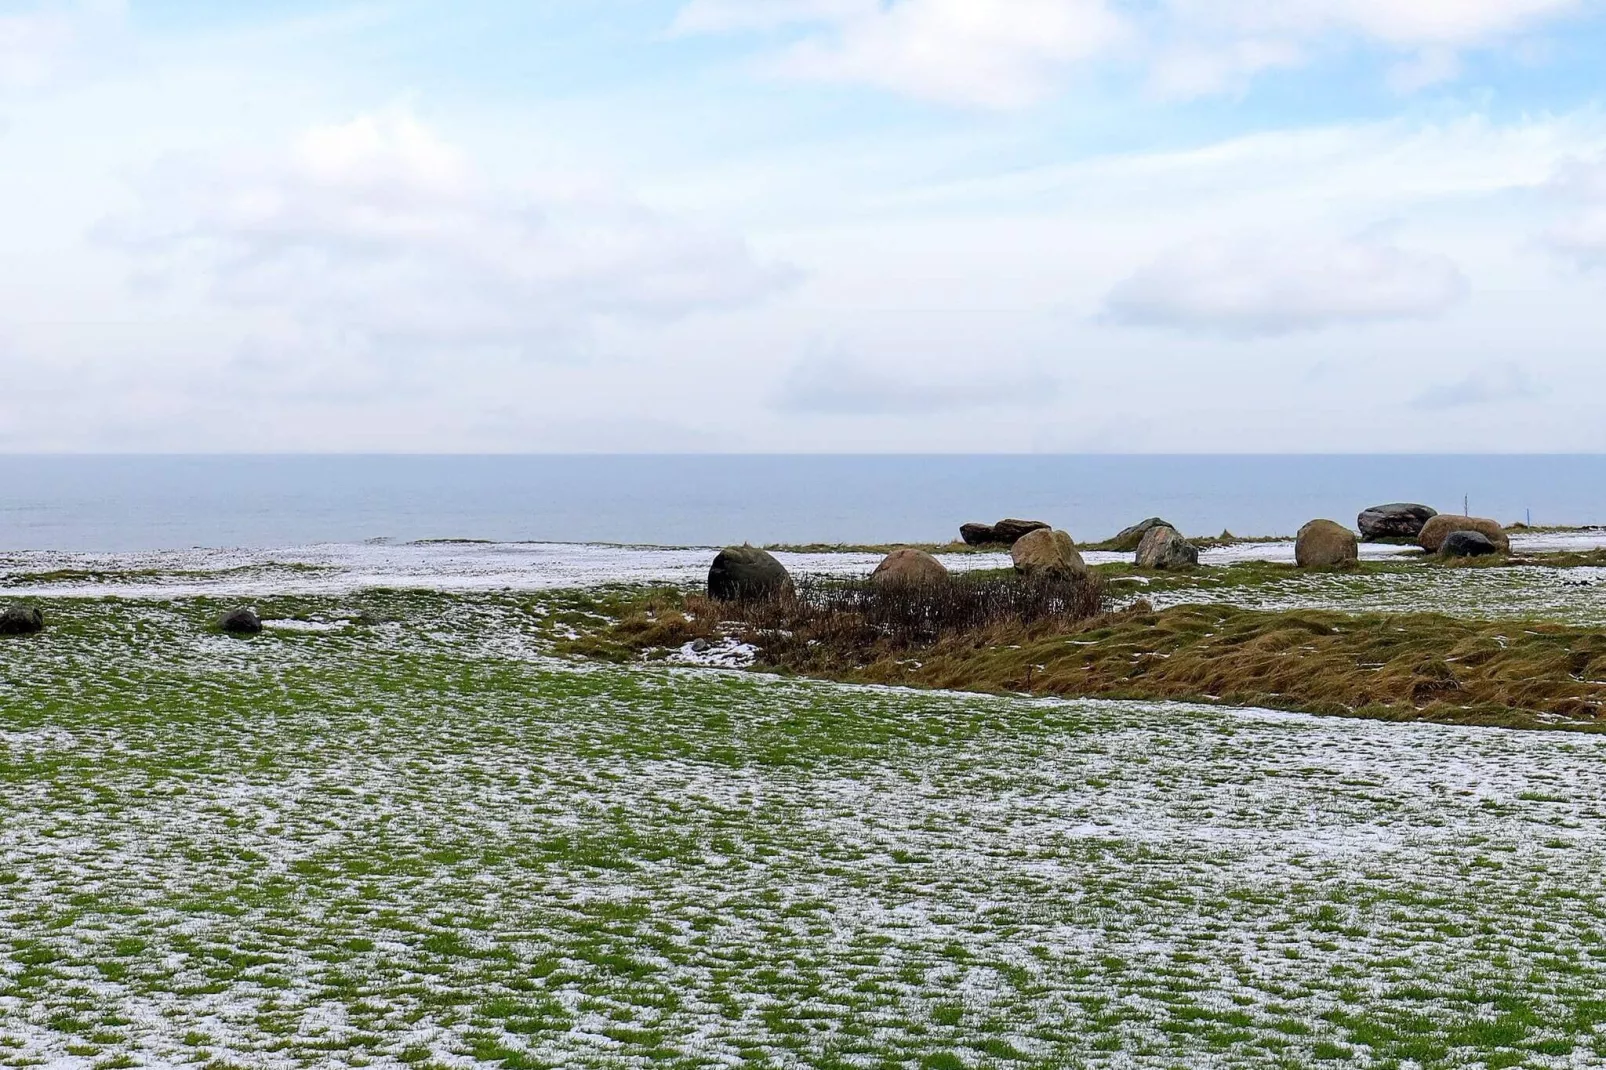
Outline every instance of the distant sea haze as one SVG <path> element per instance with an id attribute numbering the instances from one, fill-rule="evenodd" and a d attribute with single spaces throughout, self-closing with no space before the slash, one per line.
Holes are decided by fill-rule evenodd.
<path id="1" fill-rule="evenodd" d="M 0 550 L 128 551 L 205 547 L 257 548 L 374 540 L 467 539 L 698 546 L 728 544 L 942 542 L 956 537 L 960 523 L 1013 516 L 1050 521 L 1083 541 L 1099 540 L 1147 516 L 1160 515 L 1190 534 L 1287 535 L 1315 516 L 1352 524 L 1358 511 L 1372 504 L 1411 500 L 1458 513 L 1465 498 L 1474 514 L 1541 525 L 1606 524 L 1606 455 L 1344 456 L 967 455 L 317 456 L 0 456 Z"/>

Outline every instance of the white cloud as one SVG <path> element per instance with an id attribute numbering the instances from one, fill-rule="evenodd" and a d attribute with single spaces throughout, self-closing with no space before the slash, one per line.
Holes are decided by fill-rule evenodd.
<path id="1" fill-rule="evenodd" d="M 125 0 L 47 0 L 39 3 L 21 5 L 21 10 L 0 13 L 0 88 L 38 88 L 60 77 L 97 41 L 120 26 L 126 10 Z"/>
<path id="2" fill-rule="evenodd" d="M 1560 166 L 1549 188 L 1567 207 L 1566 219 L 1548 233 L 1548 244 L 1557 252 L 1585 268 L 1606 268 L 1606 155 L 1592 161 L 1571 159 Z"/>
<path id="3" fill-rule="evenodd" d="M 789 283 L 791 271 L 759 263 L 741 238 L 669 219 L 617 194 L 591 187 L 514 192 L 481 182 L 469 161 L 411 116 L 392 112 L 308 131 L 288 153 L 268 159 L 175 161 L 143 185 L 141 209 L 102 228 L 104 237 L 135 255 L 146 282 L 180 286 L 197 279 L 210 297 L 225 304 L 280 312 L 291 324 L 359 348 L 375 346 L 394 352 L 495 350 L 537 357 L 566 357 L 601 321 L 666 321 L 698 311 L 749 305 Z"/>
<path id="4" fill-rule="evenodd" d="M 1504 45 L 1590 7 L 1595 0 L 1165 0 L 1147 6 L 1100 0 L 690 0 L 680 11 L 673 27 L 676 33 L 761 33 L 784 40 L 767 55 L 766 67 L 780 75 L 876 86 L 918 98 L 985 107 L 1015 107 L 1032 103 L 1061 88 L 1069 71 L 1092 64 L 1138 70 L 1154 90 L 1170 97 L 1239 90 L 1259 72 L 1309 63 L 1322 54 L 1360 41 L 1396 58 L 1387 79 L 1396 90 L 1409 91 L 1456 76 L 1462 51 Z"/>
<path id="5" fill-rule="evenodd" d="M 1196 241 L 1155 260 L 1115 287 L 1104 302 L 1109 321 L 1132 325 L 1195 329 L 1239 335 L 1273 335 L 1337 325 L 1431 317 L 1447 310 L 1463 297 L 1468 285 L 1459 270 L 1445 257 L 1404 250 L 1394 245 L 1371 239 L 1297 241 L 1283 238 Z"/>
<path id="6" fill-rule="evenodd" d="M 1005 371 L 985 376 L 970 374 L 953 375 L 935 369 L 878 369 L 841 352 L 813 353 L 794 364 L 771 403 L 778 411 L 816 415 L 878 416 L 919 415 L 987 408 L 1015 408 L 1040 406 L 1052 402 L 1059 393 L 1058 384 L 1045 376 Z"/>
<path id="7" fill-rule="evenodd" d="M 1453 382 L 1428 388 L 1417 395 L 1412 401 L 1413 407 L 1431 411 L 1437 411 L 1487 405 L 1514 400 L 1527 400 L 1542 396 L 1547 392 L 1519 366 L 1508 363 L 1499 366 L 1481 369 Z"/>

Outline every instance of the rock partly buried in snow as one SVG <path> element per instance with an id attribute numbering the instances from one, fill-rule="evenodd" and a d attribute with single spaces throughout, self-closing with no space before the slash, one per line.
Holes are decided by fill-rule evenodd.
<path id="1" fill-rule="evenodd" d="M 1354 533 L 1333 521 L 1319 518 L 1304 525 L 1297 534 L 1295 552 L 1298 567 L 1326 567 L 1350 564 L 1358 562 L 1358 540 Z"/>
<path id="2" fill-rule="evenodd" d="M 256 635 L 263 631 L 262 621 L 256 612 L 248 608 L 238 608 L 227 613 L 220 618 L 219 627 L 226 633 L 240 635 Z"/>
<path id="3" fill-rule="evenodd" d="M 1199 559 L 1198 548 L 1187 542 L 1173 527 L 1159 526 L 1151 529 L 1142 539 L 1136 553 L 1136 562 L 1139 567 L 1164 570 L 1177 570 L 1197 566 Z"/>
<path id="4" fill-rule="evenodd" d="M 42 611 L 37 607 L 21 605 L 12 605 L 0 612 L 0 635 L 12 636 L 37 634 L 43 631 L 45 625 Z"/>
<path id="5" fill-rule="evenodd" d="M 768 552 L 750 546 L 726 547 L 717 556 L 710 569 L 708 577 L 708 593 L 713 599 L 721 601 L 759 601 L 780 596 L 792 589 L 792 581 L 784 566 Z"/>
<path id="6" fill-rule="evenodd" d="M 1443 557 L 1477 557 L 1494 555 L 1500 552 L 1496 544 L 1484 535 L 1476 531 L 1463 530 L 1453 532 L 1446 537 L 1439 552 Z"/>
<path id="7" fill-rule="evenodd" d="M 1414 540 L 1418 537 L 1424 525 L 1439 513 L 1426 505 L 1411 503 L 1392 503 L 1370 507 L 1359 514 L 1357 526 L 1363 539 L 1370 541 L 1393 538 Z"/>
<path id="8" fill-rule="evenodd" d="M 1038 521 L 1008 518 L 991 525 L 969 523 L 962 525 L 960 531 L 961 537 L 966 544 L 975 546 L 990 545 L 1000 545 L 1011 546 L 1023 536 L 1035 530 L 1051 529 L 1051 525 Z"/>
<path id="9" fill-rule="evenodd" d="M 1012 545 L 1011 554 L 1015 569 L 1020 575 L 1086 575 L 1087 567 L 1070 536 L 1066 532 L 1043 528 L 1028 532 Z"/>
<path id="10" fill-rule="evenodd" d="M 1112 550 L 1120 552 L 1135 552 L 1145 536 L 1154 528 L 1165 527 L 1175 530 L 1175 526 L 1158 517 L 1151 517 L 1118 533 L 1111 541 L 1110 546 Z"/>
<path id="11" fill-rule="evenodd" d="M 881 585 L 907 584 L 912 585 L 933 584 L 945 581 L 949 577 L 948 569 L 932 555 L 918 549 L 904 548 L 892 552 L 877 567 L 872 574 L 871 581 Z"/>
<path id="12" fill-rule="evenodd" d="M 1502 553 L 1509 552 L 1509 540 L 1499 523 L 1491 519 L 1445 514 L 1440 514 L 1430 519 L 1423 527 L 1417 538 L 1418 544 L 1430 553 L 1438 553 L 1448 537 L 1456 531 L 1472 531 L 1483 535 Z"/>

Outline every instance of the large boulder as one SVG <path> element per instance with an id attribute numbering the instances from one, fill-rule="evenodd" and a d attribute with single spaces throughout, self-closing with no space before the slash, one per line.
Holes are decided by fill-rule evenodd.
<path id="1" fill-rule="evenodd" d="M 1118 533 L 1110 542 L 1110 548 L 1115 551 L 1124 552 L 1135 552 L 1148 532 L 1158 527 L 1167 527 L 1175 530 L 1175 526 L 1158 517 L 1151 517 Z"/>
<path id="2" fill-rule="evenodd" d="M 1339 566 L 1358 562 L 1358 541 L 1355 534 L 1334 521 L 1319 518 L 1304 525 L 1297 534 L 1295 552 L 1297 565 L 1302 568 Z"/>
<path id="3" fill-rule="evenodd" d="M 948 569 L 932 555 L 918 549 L 904 548 L 892 552 L 877 567 L 871 575 L 871 581 L 879 585 L 928 585 L 944 582 L 949 576 Z"/>
<path id="4" fill-rule="evenodd" d="M 7 607 L 0 614 L 0 635 L 11 636 L 36 634 L 43 631 L 45 624 L 42 611 L 36 607 L 17 604 Z"/>
<path id="5" fill-rule="evenodd" d="M 1022 575 L 1041 575 L 1045 574 L 1086 575 L 1087 567 L 1070 536 L 1065 532 L 1044 528 L 1029 532 L 1016 541 L 1010 549 L 1015 570 Z"/>
<path id="6" fill-rule="evenodd" d="M 983 546 L 995 544 L 998 540 L 994 526 L 990 524 L 974 523 L 961 524 L 960 532 L 961 538 L 966 545 L 975 546 Z"/>
<path id="7" fill-rule="evenodd" d="M 1188 542 L 1174 528 L 1167 526 L 1157 526 L 1149 530 L 1142 539 L 1136 553 L 1136 562 L 1139 567 L 1164 570 L 1178 570 L 1197 566 L 1199 559 L 1199 549 Z"/>
<path id="8" fill-rule="evenodd" d="M 262 621 L 256 612 L 248 608 L 238 608 L 223 615 L 219 620 L 219 628 L 226 633 L 238 635 L 256 635 L 263 631 Z"/>
<path id="9" fill-rule="evenodd" d="M 1415 540 L 1426 523 L 1438 514 L 1436 510 L 1424 505 L 1411 503 L 1392 503 L 1370 507 L 1359 514 L 1357 525 L 1363 539 L 1370 541 L 1394 538 Z"/>
<path id="10" fill-rule="evenodd" d="M 1453 532 L 1446 537 L 1439 552 L 1442 557 L 1477 557 L 1494 555 L 1500 552 L 1495 543 L 1482 533 L 1476 531 L 1465 530 Z"/>
<path id="11" fill-rule="evenodd" d="M 792 581 L 784 566 L 768 552 L 749 546 L 726 547 L 716 556 L 708 575 L 708 593 L 713 599 L 721 601 L 759 601 L 779 596 L 792 589 Z"/>
<path id="12" fill-rule="evenodd" d="M 1431 553 L 1439 552 L 1448 536 L 1458 531 L 1473 531 L 1485 536 L 1502 553 L 1509 552 L 1509 539 L 1499 523 L 1491 519 L 1445 514 L 1439 514 L 1427 521 L 1418 535 L 1417 540 L 1419 546 Z"/>
<path id="13" fill-rule="evenodd" d="M 1012 545 L 1026 535 L 1034 531 L 1043 530 L 1051 530 L 1051 525 L 1042 521 L 1013 519 L 1004 519 L 993 525 L 996 541 Z"/>
<path id="14" fill-rule="evenodd" d="M 1041 521 L 1008 518 L 991 525 L 968 523 L 961 526 L 961 537 L 969 546 L 998 545 L 1011 546 L 1023 536 L 1035 530 L 1050 529 L 1051 525 Z"/>

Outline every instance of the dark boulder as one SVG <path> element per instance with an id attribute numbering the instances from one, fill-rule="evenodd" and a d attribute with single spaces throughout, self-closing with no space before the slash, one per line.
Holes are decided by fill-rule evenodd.
<path id="1" fill-rule="evenodd" d="M 1175 530 L 1175 526 L 1158 517 L 1152 517 L 1123 530 L 1112 539 L 1109 545 L 1112 550 L 1122 552 L 1134 552 L 1151 529 L 1165 527 Z"/>
<path id="2" fill-rule="evenodd" d="M 1440 549 L 1440 554 L 1445 557 L 1476 557 L 1493 555 L 1500 552 L 1499 547 L 1486 536 L 1476 531 L 1463 530 L 1453 532 L 1446 537 Z"/>
<path id="3" fill-rule="evenodd" d="M 1041 521 L 1013 519 L 1005 519 L 998 522 L 994 525 L 996 541 L 1012 545 L 1021 538 L 1034 531 L 1046 529 L 1051 529 L 1051 525 Z"/>
<path id="4" fill-rule="evenodd" d="M 35 606 L 13 605 L 0 612 L 0 635 L 12 636 L 37 634 L 43 631 L 45 624 L 42 611 Z"/>
<path id="5" fill-rule="evenodd" d="M 792 589 L 792 581 L 785 567 L 768 552 L 750 546 L 726 547 L 719 553 L 711 566 L 708 577 L 708 591 L 711 598 L 721 601 L 760 601 L 782 595 Z"/>
<path id="6" fill-rule="evenodd" d="M 1178 570 L 1197 566 L 1199 559 L 1199 549 L 1189 543 L 1174 529 L 1168 526 L 1159 526 L 1151 529 L 1143 538 L 1137 550 L 1136 563 L 1139 567 L 1164 570 Z"/>
<path id="7" fill-rule="evenodd" d="M 256 612 L 248 608 L 238 608 L 227 613 L 219 619 L 219 628 L 226 633 L 238 635 L 256 635 L 263 631 L 262 621 Z"/>
<path id="8" fill-rule="evenodd" d="M 1415 540 L 1426 523 L 1438 514 L 1436 510 L 1424 505 L 1409 503 L 1392 503 L 1370 507 L 1359 514 L 1357 525 L 1363 540 L 1402 539 Z"/>
<path id="9" fill-rule="evenodd" d="M 993 545 L 997 542 L 997 537 L 993 524 L 967 523 L 960 526 L 961 539 L 966 545 L 975 546 Z"/>
<path id="10" fill-rule="evenodd" d="M 1021 538 L 1033 531 L 1051 529 L 1051 525 L 1044 522 L 1008 518 L 991 525 L 969 523 L 962 525 L 960 530 L 961 538 L 969 545 L 977 546 L 992 545 L 1011 546 Z"/>
<path id="11" fill-rule="evenodd" d="M 960 531 L 961 537 L 966 544 L 976 546 L 991 545 L 1011 546 L 1025 535 L 1033 531 L 1052 528 L 1046 522 L 1008 518 L 991 525 L 969 523 L 962 525 Z"/>

